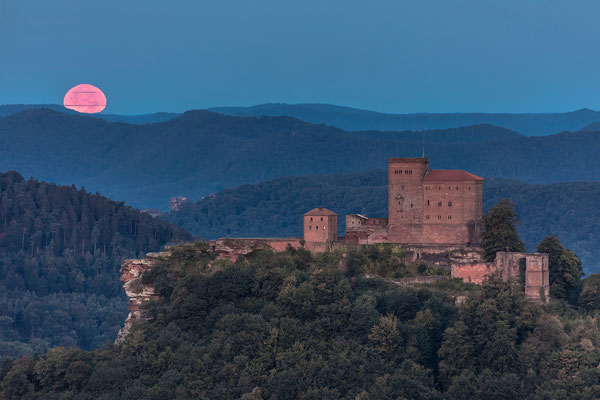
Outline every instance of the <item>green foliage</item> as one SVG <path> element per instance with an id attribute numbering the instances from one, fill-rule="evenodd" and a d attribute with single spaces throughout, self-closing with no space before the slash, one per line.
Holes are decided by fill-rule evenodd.
<path id="1" fill-rule="evenodd" d="M 593 311 L 600 310 L 600 273 L 590 275 L 583 280 L 583 287 L 579 298 L 580 304 L 583 308 L 589 311 Z"/>
<path id="2" fill-rule="evenodd" d="M 85 349 L 93 348 L 113 340 L 127 312 L 127 301 L 120 282 L 119 270 L 122 259 L 143 256 L 146 252 L 158 250 L 166 243 L 181 239 L 190 239 L 190 235 L 162 221 L 96 194 L 92 195 L 82 189 L 39 182 L 32 179 L 25 181 L 18 173 L 0 174 L 0 358 L 45 352 L 52 346 L 78 346 Z"/>
<path id="3" fill-rule="evenodd" d="M 581 262 L 576 254 L 570 250 L 563 247 L 559 237 L 555 236 L 546 236 L 540 243 L 537 248 L 538 252 L 549 254 L 549 265 L 550 295 L 552 298 L 566 300 L 573 304 L 577 304 L 579 292 L 581 289 L 580 280 L 583 275 Z"/>
<path id="4" fill-rule="evenodd" d="M 514 204 L 507 199 L 502 199 L 497 204 L 487 211 L 483 218 L 482 223 L 481 244 L 485 252 L 485 259 L 492 262 L 495 258 L 496 252 L 501 251 L 506 251 L 525 252 L 525 246 L 519 237 L 516 227 L 518 223 L 514 209 Z"/>
<path id="5" fill-rule="evenodd" d="M 372 275 L 388 278 L 397 278 L 421 276 L 442 275 L 449 275 L 449 271 L 444 269 L 431 267 L 427 265 L 414 262 L 406 262 L 405 256 L 407 251 L 402 247 L 392 244 L 378 244 L 374 245 L 362 245 L 347 252 L 345 262 L 347 276 L 355 276 L 363 274 Z"/>
<path id="6" fill-rule="evenodd" d="M 600 391 L 600 326 L 596 315 L 582 315 L 564 302 L 553 302 L 549 308 L 526 302 L 519 286 L 493 279 L 480 286 L 468 285 L 461 287 L 466 296 L 459 306 L 445 289 L 455 293 L 457 284 L 424 286 L 416 288 L 398 286 L 382 278 L 346 277 L 338 253 L 311 254 L 302 249 L 275 253 L 265 250 L 256 251 L 232 264 L 216 262 L 204 243 L 177 247 L 152 280 L 158 289 L 168 281 L 169 295 L 149 306 L 149 320 L 137 321 L 125 343 L 90 352 L 74 349 L 57 348 L 42 357 L 5 361 L 0 367 L 0 398 L 15 399 L 60 398 L 95 399 L 234 398 L 247 399 L 464 399 L 529 398 L 534 399 L 597 398 Z M 374 258 L 394 255 L 395 249 L 378 249 Z"/>

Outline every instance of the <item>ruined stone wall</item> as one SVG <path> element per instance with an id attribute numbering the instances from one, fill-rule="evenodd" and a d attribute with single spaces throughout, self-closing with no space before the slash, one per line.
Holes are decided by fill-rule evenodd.
<path id="1" fill-rule="evenodd" d="M 521 272 L 525 273 L 524 291 L 527 299 L 540 302 L 545 302 L 549 301 L 549 278 L 548 255 L 539 253 L 497 252 L 495 262 L 482 262 L 484 261 L 470 262 L 458 261 L 452 264 L 451 269 L 451 273 L 452 277 L 461 279 L 465 282 L 480 284 L 487 278 L 496 273 L 506 281 L 512 280 L 517 281 L 521 278 Z M 524 271 L 520 271 L 522 260 L 524 263 Z"/>
<path id="2" fill-rule="evenodd" d="M 465 282 L 470 283 L 481 284 L 486 279 L 496 272 L 496 265 L 492 263 L 480 261 L 478 262 L 460 262 L 452 265 L 451 272 L 452 277 L 461 279 Z"/>

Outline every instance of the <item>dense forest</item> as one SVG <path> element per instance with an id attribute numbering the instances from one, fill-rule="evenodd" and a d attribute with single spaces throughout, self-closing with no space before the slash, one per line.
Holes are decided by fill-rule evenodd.
<path id="1" fill-rule="evenodd" d="M 364 275 L 383 263 L 395 269 L 394 250 L 384 246 L 351 252 L 344 260 L 339 252 L 313 254 L 302 249 L 276 253 L 257 251 L 232 263 L 215 261 L 206 244 L 177 247 L 170 256 L 143 277 L 144 283 L 153 285 L 162 298 L 147 307 L 149 320 L 139 320 L 124 343 L 89 352 L 74 348 L 55 348 L 44 356 L 5 361 L 0 369 L 0 391 L 4 399 L 189 399 L 193 398 L 258 400 L 311 399 L 385 400 L 390 399 L 534 399 L 539 400 L 600 398 L 600 329 L 598 322 L 600 283 L 596 274 L 583 281 L 582 302 L 573 306 L 557 298 L 545 306 L 524 301 L 522 286 L 493 279 L 478 287 L 450 279 L 415 287 L 398 286 L 383 278 L 368 278 Z"/>
<path id="2" fill-rule="evenodd" d="M 158 250 L 167 243 L 190 239 L 190 235 L 183 230 L 100 195 L 87 193 L 85 189 L 39 182 L 32 179 L 26 180 L 16 172 L 0 173 L 0 359 L 10 355 L 42 353 L 55 346 L 76 346 L 86 349 L 92 348 L 114 339 L 127 313 L 127 302 L 119 278 L 120 263 L 123 259 L 143 256 L 146 252 Z"/>
<path id="3" fill-rule="evenodd" d="M 281 178 L 270 181 L 225 190 L 205 197 L 196 203 L 186 203 L 179 211 L 165 214 L 165 219 L 203 238 L 269 236 L 302 236 L 301 215 L 314 207 L 323 206 L 338 213 L 339 234 L 343 234 L 345 227 L 344 214 L 359 213 L 372 217 L 387 217 L 387 176 L 383 170 L 353 174 Z M 577 182 L 546 185 L 536 185 L 494 178 L 484 182 L 484 211 L 504 197 L 514 201 L 520 222 L 518 229 L 528 249 L 533 250 L 539 241 L 549 233 L 559 235 L 565 244 L 579 254 L 587 271 L 598 271 L 600 266 L 600 215 L 596 212 L 600 194 L 600 182 Z"/>
<path id="4" fill-rule="evenodd" d="M 205 111 L 193 111 L 161 123 L 138 125 L 109 122 L 99 119 L 44 110 L 30 110 L 0 118 L 0 170 L 16 170 L 27 176 L 64 184 L 74 183 L 139 208 L 166 208 L 170 197 L 182 194 L 193 199 L 230 187 L 287 176 L 345 173 L 386 168 L 388 156 L 421 156 L 424 136 L 431 168 L 464 169 L 484 177 L 494 176 L 536 183 L 549 183 L 565 181 L 600 180 L 600 164 L 596 161 L 600 149 L 600 135 L 596 132 L 566 133 L 542 137 L 525 137 L 509 130 L 488 125 L 481 125 L 425 132 L 347 132 L 336 128 L 308 123 L 289 117 L 232 117 Z"/>

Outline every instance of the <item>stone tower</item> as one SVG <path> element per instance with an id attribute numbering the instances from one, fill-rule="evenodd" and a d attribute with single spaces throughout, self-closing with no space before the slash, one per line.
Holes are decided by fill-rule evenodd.
<path id="1" fill-rule="evenodd" d="M 389 199 L 388 238 L 390 242 L 405 243 L 418 243 L 422 241 L 423 221 L 423 179 L 428 169 L 428 158 L 388 158 L 388 191 Z"/>
<path id="2" fill-rule="evenodd" d="M 304 235 L 304 239 L 306 243 L 306 247 L 311 250 L 317 250 L 321 251 L 328 250 L 337 239 L 337 214 L 323 207 L 319 207 L 308 212 L 303 215 Z"/>

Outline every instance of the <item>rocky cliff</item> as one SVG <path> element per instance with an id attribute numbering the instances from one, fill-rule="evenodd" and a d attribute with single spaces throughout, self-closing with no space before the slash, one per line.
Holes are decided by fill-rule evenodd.
<path id="1" fill-rule="evenodd" d="M 123 341 L 130 331 L 131 325 L 134 320 L 144 318 L 144 311 L 141 307 L 142 304 L 150 300 L 158 298 L 155 294 L 154 289 L 151 285 L 144 285 L 142 282 L 142 274 L 147 271 L 152 269 L 156 263 L 169 256 L 171 252 L 165 251 L 164 252 L 148 253 L 144 259 L 135 259 L 125 260 L 122 264 L 120 271 L 124 289 L 129 299 L 129 313 L 126 319 L 123 327 L 119 332 L 116 341 L 117 344 Z"/>

